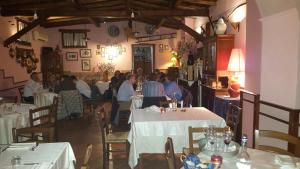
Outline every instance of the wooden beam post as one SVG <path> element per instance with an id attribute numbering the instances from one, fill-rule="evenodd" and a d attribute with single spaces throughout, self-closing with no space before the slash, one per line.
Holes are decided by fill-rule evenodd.
<path id="1" fill-rule="evenodd" d="M 8 45 L 15 41 L 23 35 L 30 31 L 31 30 L 38 25 L 39 25 L 47 20 L 48 17 L 39 17 L 39 18 L 35 20 L 29 24 L 21 30 L 16 33 L 10 37 L 6 39 L 3 43 L 4 47 L 8 47 Z"/>
<path id="2" fill-rule="evenodd" d="M 200 42 L 204 42 L 207 40 L 203 37 L 204 36 L 198 33 L 194 30 L 189 27 L 180 21 L 172 17 L 167 17 L 167 19 L 171 22 L 172 22 L 180 27 L 180 29 L 181 29 L 189 34 L 193 37 L 194 37 L 197 42 L 202 41 Z"/>
<path id="3" fill-rule="evenodd" d="M 91 24 L 93 24 L 97 27 L 99 28 L 101 24 L 100 23 L 97 18 L 93 17 L 87 17 L 87 18 Z"/>

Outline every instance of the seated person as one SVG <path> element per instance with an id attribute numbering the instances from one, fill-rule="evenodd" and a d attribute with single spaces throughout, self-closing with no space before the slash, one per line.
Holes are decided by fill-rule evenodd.
<path id="1" fill-rule="evenodd" d="M 91 90 L 89 85 L 84 81 L 80 79 L 78 79 L 74 76 L 71 76 L 71 78 L 75 84 L 76 86 L 76 88 L 83 97 L 83 99 L 90 99 L 91 97 Z"/>
<path id="2" fill-rule="evenodd" d="M 72 79 L 71 80 L 70 76 L 66 75 L 63 75 L 60 82 L 55 86 L 55 90 L 54 88 L 55 93 L 59 93 L 60 91 L 69 90 L 76 90 L 76 86 Z"/>
<path id="3" fill-rule="evenodd" d="M 43 87 L 41 83 L 40 84 L 40 80 L 37 73 L 35 72 L 33 72 L 30 77 L 30 78 L 26 83 L 24 87 L 24 91 L 23 96 L 25 101 L 29 103 L 34 103 L 34 94 L 35 94 L 39 91 L 43 90 Z"/>
<path id="4" fill-rule="evenodd" d="M 109 80 L 109 73 L 106 69 L 106 71 L 104 71 L 102 75 L 102 79 L 100 79 L 104 82 L 108 82 Z"/>
<path id="5" fill-rule="evenodd" d="M 117 101 L 117 103 L 112 103 L 113 105 L 113 107 L 118 107 L 117 109 L 113 109 L 112 111 L 112 115 L 114 118 L 114 124 L 117 125 L 119 124 L 120 115 L 120 111 L 126 111 L 130 109 L 131 101 L 131 97 L 135 95 L 135 90 L 134 92 L 133 84 L 135 84 L 136 80 L 135 75 L 131 74 L 129 75 L 128 73 L 127 79 L 121 85 L 118 91 L 117 95 L 117 99 L 115 99 L 115 102 Z M 113 100 L 114 102 L 114 98 L 113 96 Z"/>
<path id="6" fill-rule="evenodd" d="M 176 79 L 175 75 L 168 73 L 167 76 L 166 80 L 164 84 L 164 87 L 166 95 L 171 98 L 174 99 L 174 94 L 177 101 L 181 101 L 182 99 L 182 93 L 177 83 L 176 84 Z"/>
<path id="7" fill-rule="evenodd" d="M 137 67 L 136 74 L 137 72 L 136 78 L 138 83 L 143 83 L 145 79 L 143 72 L 143 70 L 140 66 L 138 69 Z"/>
<path id="8" fill-rule="evenodd" d="M 148 81 L 145 81 L 143 84 L 142 88 L 142 92 L 145 98 L 146 97 L 156 97 L 165 96 L 164 85 L 163 87 L 162 83 L 156 81 L 156 77 L 157 77 L 155 73 L 151 73 L 148 77 Z"/>
<path id="9" fill-rule="evenodd" d="M 127 80 L 124 81 L 121 85 L 118 91 L 117 98 L 118 101 L 125 102 L 129 102 L 131 98 L 131 96 L 134 96 L 135 94 L 134 87 L 133 89 L 133 84 L 135 84 L 136 80 L 135 75 L 131 74 L 132 75 L 128 75 Z"/>

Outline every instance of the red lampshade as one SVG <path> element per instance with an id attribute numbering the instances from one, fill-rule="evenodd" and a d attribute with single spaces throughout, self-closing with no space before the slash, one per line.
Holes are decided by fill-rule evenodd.
<path id="1" fill-rule="evenodd" d="M 240 72 L 245 71 L 244 59 L 241 49 L 235 48 L 233 49 L 232 49 L 229 62 L 228 64 L 227 71 L 236 72 Z"/>

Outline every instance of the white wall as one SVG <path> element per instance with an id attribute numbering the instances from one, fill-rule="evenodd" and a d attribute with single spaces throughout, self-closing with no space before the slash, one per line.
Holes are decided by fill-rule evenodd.
<path id="1" fill-rule="evenodd" d="M 299 50 L 299 26 L 298 11 L 294 8 L 266 17 L 261 20 L 263 25 L 262 48 L 262 57 L 261 64 L 263 65 L 261 69 L 261 99 L 264 100 L 286 106 L 292 108 L 296 108 L 297 87 L 299 76 L 298 70 Z"/>

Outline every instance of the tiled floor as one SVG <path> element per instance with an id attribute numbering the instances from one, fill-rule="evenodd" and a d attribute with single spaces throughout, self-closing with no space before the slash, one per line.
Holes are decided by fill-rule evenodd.
<path id="1" fill-rule="evenodd" d="M 63 120 L 58 122 L 58 141 L 63 142 L 70 142 L 74 151 L 77 161 L 77 167 L 75 168 L 80 168 L 81 163 L 82 164 L 86 147 L 89 144 L 93 144 L 93 150 L 89 164 L 91 169 L 102 169 L 102 153 L 101 134 L 96 121 L 93 116 L 89 117 L 91 118 L 83 119 Z M 153 156 L 147 156 L 147 158 L 143 160 L 143 169 L 168 169 L 167 164 L 163 156 L 157 155 Z M 131 169 L 128 165 L 128 160 L 124 154 L 113 154 L 113 159 L 110 163 L 110 169 Z"/>

